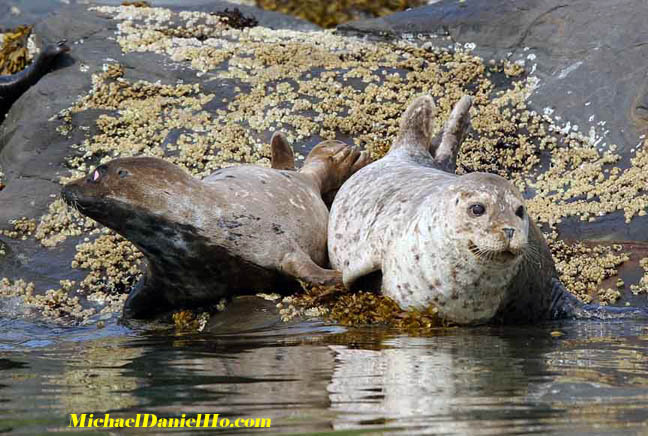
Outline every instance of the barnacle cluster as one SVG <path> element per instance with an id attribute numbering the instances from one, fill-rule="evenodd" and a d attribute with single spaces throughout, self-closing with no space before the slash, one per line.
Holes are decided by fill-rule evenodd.
<path id="1" fill-rule="evenodd" d="M 550 240 L 550 246 L 561 280 L 566 287 L 583 301 L 587 303 L 591 302 L 594 296 L 598 296 L 598 301 L 604 304 L 617 302 L 622 293 L 618 290 L 624 286 L 623 281 L 617 281 L 618 289 L 601 289 L 601 284 L 604 280 L 617 274 L 617 268 L 629 259 L 629 255 L 623 252 L 623 247 L 617 244 L 607 245 L 590 245 L 580 242 L 569 243 L 559 240 Z"/>

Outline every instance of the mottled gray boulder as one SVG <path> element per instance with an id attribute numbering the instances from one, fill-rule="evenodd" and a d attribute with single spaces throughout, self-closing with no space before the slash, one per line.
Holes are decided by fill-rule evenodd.
<path id="1" fill-rule="evenodd" d="M 584 128 L 590 124 L 589 118 L 594 115 L 596 121 L 607 121 L 606 127 L 610 132 L 604 142 L 617 144 L 624 151 L 636 146 L 638 136 L 648 131 L 648 28 L 645 24 L 648 13 L 648 3 L 641 0 L 575 0 L 571 1 L 549 0 L 468 0 L 462 3 L 452 0 L 445 0 L 436 4 L 406 11 L 377 19 L 349 23 L 339 26 L 339 31 L 379 35 L 430 34 L 449 36 L 453 42 L 476 43 L 476 52 L 486 59 L 497 58 L 524 59 L 527 67 L 537 64 L 534 74 L 541 78 L 540 86 L 532 99 L 536 109 L 552 108 L 565 119 L 578 123 Z M 536 56 L 532 59 L 527 58 L 530 53 Z"/>

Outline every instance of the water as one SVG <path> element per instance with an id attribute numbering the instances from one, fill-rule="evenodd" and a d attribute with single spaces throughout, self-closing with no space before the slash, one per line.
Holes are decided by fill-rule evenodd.
<path id="1" fill-rule="evenodd" d="M 270 432 L 356 434 L 378 431 L 413 434 L 518 434 L 522 433 L 619 434 L 647 433 L 648 416 L 648 325 L 637 323 L 572 322 L 531 327 L 485 327 L 442 330 L 426 337 L 413 337 L 381 329 L 345 329 L 317 324 L 282 325 L 238 334 L 221 335 L 203 334 L 186 335 L 138 332 L 110 323 L 104 328 L 53 329 L 47 326 L 5 320 L 0 322 L 0 433 L 41 434 L 47 431 L 66 432 L 70 413 L 109 413 L 114 417 L 134 417 L 136 413 L 152 413 L 162 418 L 213 412 L 229 418 L 271 418 Z M 221 433 L 256 434 L 260 429 L 226 429 Z M 169 429 L 164 432 L 200 434 L 199 430 Z"/>

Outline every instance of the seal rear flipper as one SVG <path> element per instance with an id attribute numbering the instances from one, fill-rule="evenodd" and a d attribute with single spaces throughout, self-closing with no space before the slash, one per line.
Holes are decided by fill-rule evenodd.
<path id="1" fill-rule="evenodd" d="M 344 289 L 344 285 L 342 279 L 342 273 L 338 271 L 323 268 L 318 265 L 305 253 L 300 250 L 297 250 L 285 255 L 280 264 L 280 268 L 283 273 L 290 276 L 313 285 L 328 286 Z"/>
<path id="2" fill-rule="evenodd" d="M 434 143 L 433 128 L 433 119 L 437 112 L 433 99 L 429 96 L 420 96 L 413 101 L 407 108 L 402 117 L 400 123 L 400 130 L 396 139 L 390 148 L 390 152 L 399 149 L 405 149 L 414 154 L 435 155 L 436 151 L 436 147 Z"/>
<path id="3" fill-rule="evenodd" d="M 368 153 L 356 147 L 349 146 L 343 142 L 335 140 L 327 140 L 316 145 L 307 156 L 303 166 L 299 171 L 300 175 L 310 184 L 323 195 L 336 192 L 349 177 L 358 170 L 370 163 L 370 158 Z M 329 194 L 328 197 L 333 198 Z"/>
<path id="4" fill-rule="evenodd" d="M 440 169 L 449 172 L 454 173 L 456 168 L 456 160 L 459 150 L 469 128 L 470 124 L 470 116 L 469 111 L 472 105 L 472 97 L 465 95 L 456 103 L 448 119 L 445 123 L 440 143 L 433 154 L 436 161 Z"/>
<path id="5" fill-rule="evenodd" d="M 282 170 L 295 170 L 295 164 L 294 153 L 284 134 L 280 132 L 277 132 L 273 134 L 271 141 L 271 168 Z"/>
<path id="6" fill-rule="evenodd" d="M 637 319 L 648 320 L 648 312 L 647 308 L 629 307 L 602 306 L 597 304 L 587 304 L 583 303 L 570 293 L 559 280 L 553 278 L 551 313 L 550 311 L 551 319 L 602 320 L 618 320 Z"/>

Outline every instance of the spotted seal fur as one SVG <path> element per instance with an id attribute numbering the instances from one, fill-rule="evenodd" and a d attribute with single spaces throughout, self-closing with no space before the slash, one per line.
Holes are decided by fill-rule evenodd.
<path id="1" fill-rule="evenodd" d="M 70 50 L 66 44 L 66 40 L 62 40 L 54 44 L 48 45 L 38 54 L 36 58 L 27 68 L 15 74 L 0 76 L 0 121 L 3 120 L 5 115 L 11 106 L 25 91 L 36 83 L 46 74 L 51 70 L 54 60 L 60 55 Z"/>
<path id="2" fill-rule="evenodd" d="M 435 109 L 432 98 L 425 96 L 416 99 L 406 110 L 401 120 L 400 133 L 386 156 L 358 171 L 340 188 L 331 208 L 328 239 L 329 255 L 333 268 L 341 270 L 346 287 L 371 286 L 370 277 L 378 278 L 383 294 L 393 298 L 403 308 L 423 308 L 434 304 L 443 318 L 460 324 L 532 322 L 537 320 L 570 316 L 599 318 L 617 314 L 646 316 L 641 309 L 606 308 L 594 305 L 582 305 L 560 284 L 551 254 L 541 232 L 527 214 L 522 196 L 512 184 L 500 176 L 484 173 L 454 174 L 457 153 L 469 123 L 470 97 L 464 97 L 457 103 L 439 139 L 432 135 L 432 125 Z"/>
<path id="3" fill-rule="evenodd" d="M 313 148 L 300 171 L 295 170 L 292 150 L 281 134 L 275 134 L 272 141 L 273 169 L 248 164 L 220 169 L 202 180 L 195 179 L 179 167 L 161 159 L 149 157 L 120 158 L 99 166 L 82 179 L 69 183 L 62 191 L 63 199 L 86 215 L 114 230 L 136 245 L 146 257 L 148 266 L 145 278 L 129 295 L 124 308 L 125 318 L 146 318 L 168 310 L 217 302 L 220 298 L 235 294 L 295 288 L 298 280 L 320 285 L 341 286 L 341 273 L 325 268 L 328 264 L 326 245 L 328 210 L 321 195 L 336 189 L 354 172 L 369 162 L 367 154 L 338 141 L 326 141 Z"/>

